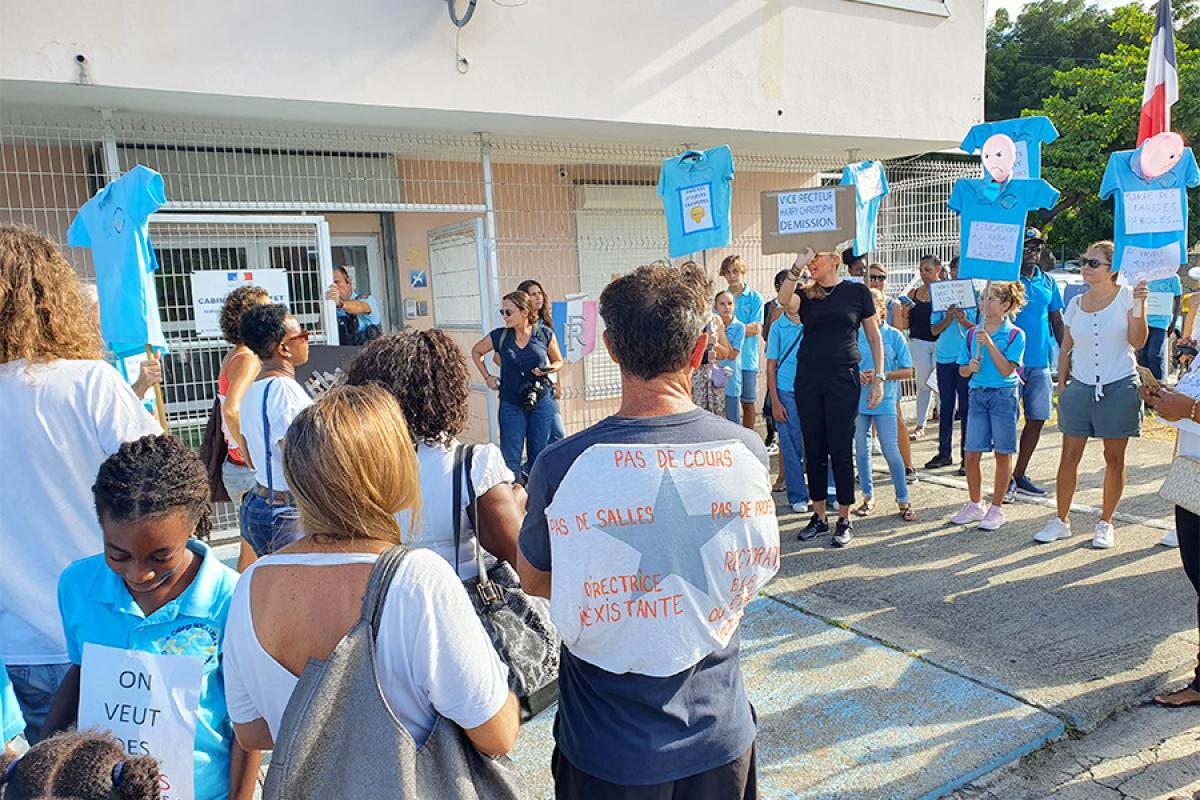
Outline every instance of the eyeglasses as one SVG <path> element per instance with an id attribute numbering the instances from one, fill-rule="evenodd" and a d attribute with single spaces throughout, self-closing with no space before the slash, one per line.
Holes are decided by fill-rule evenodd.
<path id="1" fill-rule="evenodd" d="M 1043 243 L 1039 242 L 1024 242 L 1023 249 L 1027 251 L 1039 250 L 1043 248 Z"/>
<path id="2" fill-rule="evenodd" d="M 1080 263 L 1081 265 L 1095 268 L 1103 266 L 1111 266 L 1111 262 L 1103 261 L 1098 259 L 1088 258 L 1081 258 Z"/>
<path id="3" fill-rule="evenodd" d="M 512 316 L 515 312 L 510 309 L 501 309 L 500 314 L 505 317 Z"/>
<path id="4" fill-rule="evenodd" d="M 868 277 L 871 282 L 882 282 L 886 281 L 886 275 L 873 274 Z"/>
<path id="5" fill-rule="evenodd" d="M 307 342 L 311 336 L 311 332 L 307 330 L 302 329 L 301 332 L 295 335 L 285 338 L 283 342 L 286 342 L 298 339 L 302 340 Z"/>

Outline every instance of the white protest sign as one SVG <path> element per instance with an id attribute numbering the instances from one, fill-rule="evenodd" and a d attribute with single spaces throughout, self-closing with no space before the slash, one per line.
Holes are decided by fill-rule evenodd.
<path id="1" fill-rule="evenodd" d="M 778 230 L 780 234 L 808 233 L 830 231 L 838 229 L 836 195 L 833 189 L 828 190 L 813 190 L 802 192 L 782 193 L 778 195 Z"/>
<path id="2" fill-rule="evenodd" d="M 1175 295 L 1165 292 L 1152 292 L 1148 294 L 1146 316 L 1159 316 L 1168 317 L 1173 316 Z"/>
<path id="3" fill-rule="evenodd" d="M 1030 177 L 1029 156 L 1028 150 L 1029 148 L 1028 142 L 1014 139 L 1015 159 L 1011 174 L 1011 178 L 1021 179 Z"/>
<path id="4" fill-rule="evenodd" d="M 953 304 L 964 310 L 976 307 L 978 303 L 973 280 L 968 279 L 938 281 L 930 284 L 930 291 L 933 311 L 947 311 Z"/>
<path id="5" fill-rule="evenodd" d="M 185 656 L 167 656 L 85 643 L 82 657 L 78 721 L 79 730 L 94 728 L 111 731 L 130 756 L 151 755 L 158 761 L 161 773 L 162 800 L 194 800 L 194 744 L 204 667 L 202 659 Z"/>
<path id="6" fill-rule="evenodd" d="M 1132 286 L 1143 280 L 1148 281 L 1171 277 L 1177 273 L 1183 258 L 1178 241 L 1158 248 L 1144 248 L 1126 245 L 1121 252 L 1119 277 L 1121 283 Z"/>
<path id="7" fill-rule="evenodd" d="M 1150 190 L 1123 193 L 1126 234 L 1136 234 L 1180 231 L 1184 228 L 1184 217 L 1180 191 L 1175 189 L 1168 190 Z"/>
<path id="8" fill-rule="evenodd" d="M 259 269 L 255 270 L 215 270 L 193 271 L 190 276 L 194 317 L 197 335 L 221 335 L 220 314 L 226 298 L 230 292 L 239 287 L 249 285 L 260 286 L 268 292 L 273 303 L 289 304 L 290 296 L 286 269 Z"/>
<path id="9" fill-rule="evenodd" d="M 865 279 L 861 276 L 851 276 L 846 276 L 845 280 L 852 283 L 856 283 L 865 285 Z"/>
<path id="10" fill-rule="evenodd" d="M 714 229 L 715 225 L 712 209 L 712 188 L 711 183 L 704 183 L 679 189 L 679 198 L 681 205 L 683 230 L 685 234 Z"/>
<path id="11" fill-rule="evenodd" d="M 875 164 L 857 175 L 857 182 L 860 199 L 865 203 L 883 194 L 883 178 L 881 165 Z"/>
<path id="12" fill-rule="evenodd" d="M 553 562 L 551 614 L 565 646 L 577 657 L 618 675 L 628 672 L 660 677 L 678 674 L 730 642 L 746 606 L 779 568 L 779 531 L 767 468 L 738 439 L 685 444 L 593 444 L 576 459 L 561 482 L 546 513 Z"/>
<path id="13" fill-rule="evenodd" d="M 1015 224 L 972 221 L 968 232 L 966 258 L 1007 263 L 1015 261 L 1023 227 Z"/>

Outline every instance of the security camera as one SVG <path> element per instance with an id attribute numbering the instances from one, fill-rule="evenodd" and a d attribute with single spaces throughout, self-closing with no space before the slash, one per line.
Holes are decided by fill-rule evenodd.
<path id="1" fill-rule="evenodd" d="M 566 169 L 560 168 L 558 172 L 558 176 L 560 180 L 564 180 L 568 177 L 568 173 Z"/>

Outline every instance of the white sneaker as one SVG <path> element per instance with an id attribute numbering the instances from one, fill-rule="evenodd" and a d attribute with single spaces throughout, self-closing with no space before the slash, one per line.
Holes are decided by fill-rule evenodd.
<path id="1" fill-rule="evenodd" d="M 800 502 L 796 502 L 791 505 L 793 513 L 800 514 L 808 513 L 810 509 L 810 505 L 808 503 Z"/>
<path id="2" fill-rule="evenodd" d="M 1108 549 L 1113 547 L 1114 543 L 1114 532 L 1113 527 L 1110 523 L 1100 520 L 1096 524 L 1092 547 L 1098 549 Z"/>
<path id="3" fill-rule="evenodd" d="M 950 523 L 958 525 L 965 525 L 979 522 L 983 520 L 986 515 L 986 510 L 982 502 L 976 503 L 968 501 L 961 510 L 950 519 Z"/>
<path id="4" fill-rule="evenodd" d="M 1065 539 L 1071 537 L 1071 529 L 1069 523 L 1055 517 L 1040 531 L 1035 535 L 1034 540 L 1040 543 L 1050 543 L 1061 539 Z"/>
<path id="5" fill-rule="evenodd" d="M 1177 548 L 1179 545 L 1178 540 L 1177 529 L 1173 527 L 1159 542 L 1160 545 L 1171 548 Z"/>
<path id="6" fill-rule="evenodd" d="M 994 505 L 989 507 L 983 519 L 979 522 L 978 529 L 986 531 L 995 531 L 1004 525 L 1006 520 L 1003 510 L 999 507 Z"/>

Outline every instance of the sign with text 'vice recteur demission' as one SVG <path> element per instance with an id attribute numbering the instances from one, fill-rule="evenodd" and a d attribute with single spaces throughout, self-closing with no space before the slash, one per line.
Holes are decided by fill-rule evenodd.
<path id="1" fill-rule="evenodd" d="M 761 192 L 762 252 L 766 254 L 797 252 L 807 245 L 818 251 L 832 249 L 844 242 L 854 239 L 856 233 L 855 186 L 831 186 Z"/>

